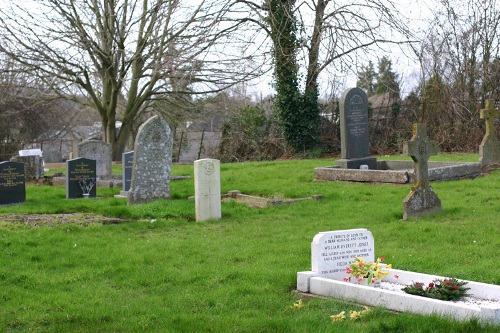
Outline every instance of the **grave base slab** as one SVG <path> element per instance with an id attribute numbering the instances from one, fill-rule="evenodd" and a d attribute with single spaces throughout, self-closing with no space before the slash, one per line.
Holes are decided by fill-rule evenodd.
<path id="1" fill-rule="evenodd" d="M 297 272 L 297 291 L 323 296 L 327 296 L 350 301 L 365 305 L 383 307 L 393 311 L 404 312 L 426 315 L 436 314 L 458 320 L 468 320 L 475 318 L 486 323 L 500 324 L 500 303 L 487 303 L 483 305 L 470 305 L 458 302 L 444 301 L 407 294 L 369 286 L 365 286 L 333 279 L 325 275 L 321 275 L 316 272 Z M 416 282 L 430 283 L 435 279 L 446 279 L 444 277 L 413 272 L 393 269 L 387 269 L 390 273 L 384 281 L 406 285 Z M 471 289 L 467 292 L 473 298 L 495 302 L 500 302 L 500 286 L 471 281 L 461 280 L 469 283 L 465 286 Z"/>

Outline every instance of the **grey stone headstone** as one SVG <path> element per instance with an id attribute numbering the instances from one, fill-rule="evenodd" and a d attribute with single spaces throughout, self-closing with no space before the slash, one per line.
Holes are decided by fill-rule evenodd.
<path id="1" fill-rule="evenodd" d="M 0 205 L 6 205 L 22 203 L 26 202 L 25 177 L 25 169 L 23 163 L 7 161 L 5 162 L 0 162 Z"/>
<path id="2" fill-rule="evenodd" d="M 96 198 L 96 162 L 97 161 L 85 158 L 78 158 L 66 161 L 66 199 L 83 198 L 83 193 L 88 192 L 90 198 Z"/>
<path id="3" fill-rule="evenodd" d="M 134 154 L 133 150 L 129 152 L 125 153 L 122 154 L 122 190 L 120 194 L 123 195 L 127 195 L 127 193 L 130 188 L 132 176 L 133 158 Z"/>
<path id="4" fill-rule="evenodd" d="M 369 133 L 368 126 L 368 102 L 366 93 L 361 88 L 352 88 L 345 91 L 342 95 L 340 101 L 340 120 L 341 142 L 341 159 L 337 161 L 337 165 L 344 168 L 357 169 L 362 165 L 367 165 L 369 169 L 377 169 L 376 159 L 370 157 Z"/>
<path id="5" fill-rule="evenodd" d="M 44 162 L 42 157 L 37 155 L 30 155 L 28 156 L 15 156 L 11 158 L 11 161 L 25 164 L 24 165 L 25 171 L 25 179 L 30 180 L 37 179 L 43 179 L 44 175 Z"/>
<path id="6" fill-rule="evenodd" d="M 143 203 L 163 198 L 170 199 L 170 176 L 172 164 L 172 158 L 173 140 L 170 128 L 166 122 L 160 116 L 154 116 L 141 125 L 138 132 L 135 143 L 131 185 L 128 194 L 127 204 Z"/>
<path id="7" fill-rule="evenodd" d="M 356 257 L 361 257 L 367 261 L 374 262 L 374 239 L 372 233 L 366 229 L 351 229 L 349 230 L 343 230 L 323 232 L 318 233 L 313 239 L 311 246 L 312 271 L 316 274 L 326 276 L 338 280 L 342 280 L 347 277 L 346 268 L 353 262 Z"/>
<path id="8" fill-rule="evenodd" d="M 221 219 L 221 195 L 220 172 L 220 161 L 215 159 L 202 159 L 194 162 L 195 201 L 196 221 L 202 221 L 210 219 Z"/>
<path id="9" fill-rule="evenodd" d="M 96 174 L 99 179 L 110 179 L 112 175 L 112 145 L 99 140 L 90 139 L 82 142 L 78 145 L 78 157 L 83 158 L 91 159 L 96 161 Z"/>
<path id="10" fill-rule="evenodd" d="M 494 165 L 500 166 L 500 143 L 495 132 L 495 119 L 500 117 L 500 109 L 495 107 L 494 100 L 490 99 L 486 101 L 485 109 L 482 109 L 480 115 L 481 119 L 485 119 L 486 127 L 486 132 L 484 137 L 480 145 L 479 150 L 479 160 L 483 169 L 489 166 Z"/>
<path id="11" fill-rule="evenodd" d="M 403 201 L 403 220 L 410 218 L 435 213 L 441 211 L 441 201 L 435 193 L 430 185 L 429 180 L 428 161 L 431 155 L 437 155 L 437 147 L 435 143 L 430 141 L 427 135 L 425 124 L 417 123 L 413 125 L 413 135 L 410 141 L 405 142 L 403 148 L 403 154 L 411 156 L 414 162 L 414 184 L 411 191 Z"/>

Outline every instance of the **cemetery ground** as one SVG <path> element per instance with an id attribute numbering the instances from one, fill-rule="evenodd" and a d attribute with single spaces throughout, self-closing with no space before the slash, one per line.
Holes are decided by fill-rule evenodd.
<path id="1" fill-rule="evenodd" d="M 312 182 L 314 168 L 333 164 L 332 160 L 318 159 L 229 164 L 221 164 L 221 180 L 222 194 L 235 189 L 247 194 L 271 197 L 300 198 L 322 193 L 323 200 L 304 201 L 289 205 L 261 208 L 252 208 L 233 201 L 222 203 L 222 219 L 195 223 L 195 202 L 186 198 L 194 194 L 193 178 L 171 182 L 172 199 L 126 207 L 126 200 L 113 197 L 121 188 L 97 188 L 97 199 L 66 199 L 63 186 L 27 186 L 26 204 L 0 207 L 0 332 L 368 332 L 498 332 L 498 327 L 481 324 L 476 321 L 458 322 L 448 318 L 396 313 L 378 307 L 356 321 L 331 322 L 330 316 L 349 310 L 362 310 L 364 306 L 333 299 L 311 298 L 295 293 L 297 272 L 310 270 L 311 240 L 320 231 L 366 228 L 372 232 L 375 240 L 375 257 L 384 257 L 394 268 L 500 285 L 498 254 L 500 244 L 500 170 L 474 179 L 430 183 L 442 201 L 442 213 L 417 219 L 402 220 L 402 201 L 411 189 L 409 185 L 372 184 L 335 182 Z M 430 160 L 477 161 L 478 155 L 438 155 Z M 172 175 L 193 175 L 193 165 L 174 165 Z M 37 223 L 22 221 L 23 214 L 40 218 Z M 82 218 L 62 219 L 63 214 L 83 214 Z M 112 223 L 100 223 L 107 219 L 116 220 Z M 302 306 L 293 306 L 301 298 Z"/>

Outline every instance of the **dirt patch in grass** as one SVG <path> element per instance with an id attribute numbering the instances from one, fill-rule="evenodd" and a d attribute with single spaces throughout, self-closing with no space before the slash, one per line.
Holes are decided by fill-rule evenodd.
<path id="1" fill-rule="evenodd" d="M 131 222 L 131 220 L 128 220 L 116 218 L 112 218 L 93 214 L 74 213 L 70 214 L 14 214 L 0 215 L 0 223 L 6 222 L 11 223 L 20 223 L 34 227 L 45 226 L 71 224 L 83 225 L 86 226 L 92 223 L 109 224 L 116 224 L 120 223 Z"/>

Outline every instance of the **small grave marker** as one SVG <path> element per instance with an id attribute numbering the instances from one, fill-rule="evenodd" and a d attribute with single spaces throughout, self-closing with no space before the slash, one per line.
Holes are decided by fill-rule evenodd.
<path id="1" fill-rule="evenodd" d="M 130 188 L 132 176 L 133 159 L 134 153 L 135 152 L 131 151 L 122 154 L 122 190 L 119 195 L 126 196 L 128 192 Z"/>
<path id="2" fill-rule="evenodd" d="M 486 127 L 486 133 L 479 148 L 479 156 L 480 154 L 479 162 L 481 163 L 482 169 L 486 167 L 493 164 L 500 164 L 500 142 L 497 137 L 495 131 L 495 118 L 500 118 L 500 109 L 494 107 L 494 100 L 488 99 L 486 103 L 485 109 L 481 110 L 481 114 L 480 115 L 481 119 L 485 119 Z"/>
<path id="3" fill-rule="evenodd" d="M 112 174 L 112 148 L 111 144 L 104 142 L 100 140 L 91 139 L 82 142 L 78 146 L 78 157 L 80 157 L 95 160 L 96 162 L 96 174 L 99 179 L 107 179 L 111 178 Z"/>
<path id="4" fill-rule="evenodd" d="M 372 233 L 366 229 L 351 229 L 349 230 L 331 231 L 318 233 L 313 239 L 311 246 L 312 272 L 317 275 L 324 275 L 334 279 L 341 280 L 347 276 L 346 271 L 346 267 L 353 262 L 355 257 L 361 257 L 367 261 L 374 262 L 374 239 Z"/>
<path id="5" fill-rule="evenodd" d="M 7 161 L 5 162 L 0 162 L 0 205 L 4 205 L 17 204 L 26 202 L 25 179 L 25 173 L 24 164 L 16 162 Z"/>
<path id="6" fill-rule="evenodd" d="M 78 158 L 66 161 L 66 199 L 83 198 L 84 194 L 88 194 L 88 197 L 92 198 L 96 198 L 96 162 L 97 161 L 85 158 Z"/>
<path id="7" fill-rule="evenodd" d="M 160 116 L 154 116 L 141 125 L 136 138 L 135 145 L 133 162 L 131 186 L 128 192 L 127 204 L 143 203 L 163 198 L 170 199 L 170 177 L 172 162 L 172 158 L 173 140 L 170 128 L 166 122 Z"/>
<path id="8" fill-rule="evenodd" d="M 337 165 L 342 168 L 355 169 L 359 169 L 361 165 L 365 165 L 370 169 L 377 169 L 377 165 L 376 158 L 370 157 L 368 121 L 368 102 L 366 93 L 361 88 L 352 88 L 345 91 L 342 95 L 340 102 L 340 119 L 341 141 L 341 159 L 337 160 Z"/>
<path id="9" fill-rule="evenodd" d="M 403 148 L 403 154 L 411 156 L 414 162 L 414 171 L 415 177 L 414 184 L 411 191 L 403 201 L 403 220 L 441 211 L 441 201 L 434 192 L 429 182 L 428 169 L 428 161 L 430 156 L 437 155 L 437 149 L 436 144 L 430 141 L 427 135 L 425 124 L 417 123 L 413 125 L 413 136 L 410 141 L 405 142 Z"/>
<path id="10" fill-rule="evenodd" d="M 203 221 L 209 219 L 221 219 L 221 200 L 220 177 L 220 161 L 215 159 L 202 159 L 194 162 L 195 203 L 196 217 L 196 221 Z"/>

